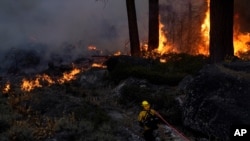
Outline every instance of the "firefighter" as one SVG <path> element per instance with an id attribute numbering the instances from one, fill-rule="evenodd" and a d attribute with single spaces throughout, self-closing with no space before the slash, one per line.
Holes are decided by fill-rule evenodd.
<path id="1" fill-rule="evenodd" d="M 157 117 L 160 117 L 159 113 L 153 109 L 152 110 L 148 101 L 142 101 L 141 107 L 142 105 L 143 110 L 139 113 L 138 118 L 139 125 L 143 128 L 143 135 L 145 140 L 148 141 L 155 141 L 155 137 L 154 133 L 157 128 L 158 130 L 158 126 L 159 118 Z"/>

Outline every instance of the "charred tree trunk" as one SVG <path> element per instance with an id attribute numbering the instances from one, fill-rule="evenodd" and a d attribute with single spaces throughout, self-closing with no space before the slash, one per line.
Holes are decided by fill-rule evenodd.
<path id="1" fill-rule="evenodd" d="M 223 61 L 226 57 L 231 57 L 234 55 L 233 40 L 233 22 L 234 4 L 234 0 L 210 0 L 210 44 L 209 48 L 210 54 L 210 58 L 212 63 L 215 63 Z"/>
<path id="2" fill-rule="evenodd" d="M 127 13 L 128 19 L 129 32 L 130 44 L 131 55 L 134 56 L 140 56 L 140 47 L 139 36 L 137 24 L 136 12 L 135 5 L 135 1 L 133 0 L 126 0 Z"/>
<path id="3" fill-rule="evenodd" d="M 151 51 L 157 48 L 158 48 L 159 44 L 159 0 L 149 0 L 149 23 L 148 40 L 148 51 Z"/>

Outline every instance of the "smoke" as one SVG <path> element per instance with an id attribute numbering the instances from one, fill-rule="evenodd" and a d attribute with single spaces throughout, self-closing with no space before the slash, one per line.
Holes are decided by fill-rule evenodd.
<path id="1" fill-rule="evenodd" d="M 40 60 L 49 60 L 53 54 L 65 55 L 64 56 L 66 60 L 65 54 L 71 54 L 67 56 L 71 56 L 90 55 L 86 48 L 90 45 L 94 45 L 99 49 L 111 53 L 117 51 L 123 51 L 125 44 L 129 40 L 128 31 L 126 5 L 125 0 L 106 0 L 104 1 L 90 0 L 24 0 L 5 0 L 0 2 L 0 54 L 5 63 L 0 65 L 3 68 L 7 66 L 3 64 L 10 64 L 11 60 L 8 58 L 14 58 L 16 57 L 7 57 L 7 61 L 5 56 L 15 56 L 16 52 L 22 50 L 33 50 L 43 58 Z M 136 0 L 138 24 L 142 24 L 147 22 L 147 18 L 145 18 L 147 7 L 144 0 Z M 145 29 L 140 27 L 140 32 L 145 32 Z"/>
<path id="2" fill-rule="evenodd" d="M 178 1 L 164 0 L 166 1 L 162 1 L 160 9 L 162 23 L 165 25 L 163 30 L 165 33 L 168 40 L 166 44 L 173 47 L 178 51 L 192 54 L 196 54 L 198 50 L 197 49 L 198 45 L 202 43 L 201 35 L 200 31 L 201 29 L 201 25 L 203 22 L 205 16 L 206 8 L 207 8 L 206 1 L 196 0 L 176 0 Z"/>
<path id="3" fill-rule="evenodd" d="M 1 16 L 0 14 L 1 22 L 1 42 L 1 48 L 8 48 L 8 46 L 19 44 L 23 42 L 31 41 L 35 41 L 54 45 L 59 44 L 63 42 L 75 42 L 83 39 L 87 43 L 98 43 L 98 40 L 103 40 L 99 38 L 108 28 L 115 26 L 114 31 L 110 32 L 119 32 L 115 30 L 122 29 L 124 29 L 126 25 L 122 25 L 126 19 L 124 14 L 125 10 L 124 3 L 119 2 L 115 1 L 111 1 L 105 5 L 101 2 L 97 2 L 94 0 L 74 0 L 70 1 L 66 0 L 38 0 L 34 1 L 30 0 L 22 0 L 16 1 L 10 0 L 12 1 L 7 1 L 1 2 Z M 120 10 L 116 12 L 116 8 Z"/>
<path id="4" fill-rule="evenodd" d="M 245 32 L 250 32 L 250 25 L 249 27 L 250 19 L 250 7 L 249 9 L 250 1 L 248 0 L 234 0 L 235 4 L 235 13 L 239 15 L 239 21 L 240 27 L 240 31 L 244 33 Z"/>
<path id="5" fill-rule="evenodd" d="M 18 54 L 22 54 L 20 50 L 32 50 L 44 61 L 50 60 L 52 56 L 59 56 L 65 60 L 70 60 L 80 56 L 89 55 L 88 46 L 93 44 L 98 49 L 107 53 L 111 53 L 117 51 L 124 51 L 125 47 L 129 40 L 128 31 L 126 5 L 126 0 L 2 0 L 0 3 L 0 60 L 2 61 L 0 69 L 9 66 L 18 62 L 13 60 L 17 59 Z M 203 21 L 206 9 L 206 0 L 160 0 L 160 10 L 161 18 L 165 26 L 165 30 L 170 42 L 175 43 L 177 47 L 185 52 L 191 52 L 196 49 L 191 47 L 199 40 L 199 28 L 194 28 L 200 25 Z M 147 41 L 148 31 L 148 2 L 144 0 L 135 0 L 140 40 Z M 250 19 L 249 4 L 250 0 L 235 0 L 236 11 L 240 16 L 241 31 L 250 31 L 249 26 Z"/>

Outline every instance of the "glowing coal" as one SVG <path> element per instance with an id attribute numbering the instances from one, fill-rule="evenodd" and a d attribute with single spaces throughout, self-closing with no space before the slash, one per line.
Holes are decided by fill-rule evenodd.
<path id="1" fill-rule="evenodd" d="M 5 94 L 8 93 L 10 91 L 11 87 L 10 86 L 10 82 L 7 82 L 4 87 L 2 91 L 4 95 Z"/>

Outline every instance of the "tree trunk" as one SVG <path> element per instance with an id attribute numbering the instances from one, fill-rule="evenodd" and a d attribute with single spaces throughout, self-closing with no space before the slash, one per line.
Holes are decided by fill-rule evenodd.
<path id="1" fill-rule="evenodd" d="M 231 57 L 234 55 L 233 40 L 233 24 L 234 4 L 234 0 L 210 0 L 210 46 L 209 44 L 210 58 L 212 63 L 215 63 L 223 61 L 226 57 Z"/>
<path id="2" fill-rule="evenodd" d="M 135 1 L 133 0 L 126 0 L 127 13 L 128 19 L 129 32 L 130 44 L 131 56 L 140 56 L 140 46 L 138 30 L 137 23 L 136 12 L 135 5 Z"/>
<path id="3" fill-rule="evenodd" d="M 148 40 L 148 51 L 151 51 L 158 48 L 159 44 L 159 0 L 149 0 L 149 23 Z"/>

